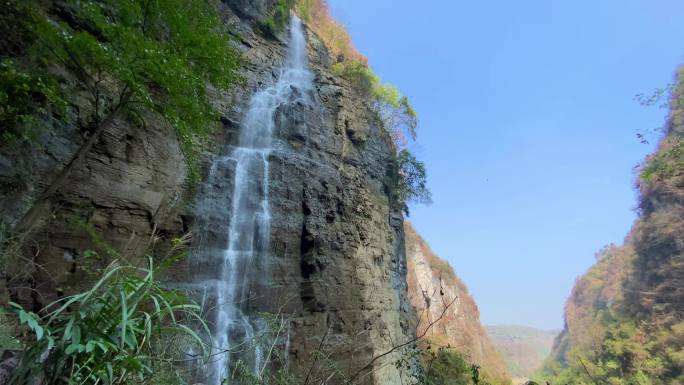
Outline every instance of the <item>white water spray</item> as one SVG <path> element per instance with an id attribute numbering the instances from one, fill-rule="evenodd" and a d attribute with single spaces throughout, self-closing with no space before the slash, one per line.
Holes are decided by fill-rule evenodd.
<path id="1" fill-rule="evenodd" d="M 308 95 L 312 88 L 313 76 L 307 67 L 307 47 L 300 20 L 293 15 L 290 24 L 290 39 L 287 59 L 282 68 L 276 83 L 255 93 L 250 100 L 247 111 L 241 126 L 238 143 L 227 156 L 218 157 L 213 163 L 197 211 L 201 250 L 197 255 L 198 270 L 207 270 L 200 282 L 214 302 L 212 331 L 214 342 L 214 354 L 205 373 L 206 384 L 219 385 L 230 373 L 231 350 L 243 350 L 241 357 L 257 374 L 264 363 L 261 349 L 254 341 L 260 322 L 249 315 L 245 310 L 249 300 L 251 280 L 258 272 L 263 260 L 268 257 L 271 218 L 269 202 L 269 156 L 272 150 L 273 134 L 276 128 L 275 113 L 279 106 L 299 101 L 308 102 Z M 217 231 L 222 220 L 228 219 L 227 236 Z M 233 168 L 232 198 L 227 188 L 231 183 L 225 179 Z"/>

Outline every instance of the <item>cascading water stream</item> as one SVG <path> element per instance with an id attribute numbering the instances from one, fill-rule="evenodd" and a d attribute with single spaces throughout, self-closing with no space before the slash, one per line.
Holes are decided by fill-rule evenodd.
<path id="1" fill-rule="evenodd" d="M 300 20 L 293 15 L 290 24 L 290 37 L 287 59 L 275 84 L 256 92 L 250 100 L 240 131 L 238 142 L 226 156 L 219 157 L 212 163 L 207 182 L 203 186 L 202 198 L 197 208 L 198 226 L 196 230 L 200 237 L 200 250 L 196 255 L 197 262 L 206 272 L 200 274 L 200 285 L 204 288 L 206 297 L 211 297 L 213 305 L 212 330 L 215 354 L 205 372 L 205 382 L 210 385 L 220 385 L 227 376 L 231 361 L 230 351 L 237 348 L 246 352 L 240 355 L 256 374 L 263 364 L 261 348 L 254 342 L 259 322 L 248 314 L 245 307 L 249 299 L 251 282 L 268 256 L 271 221 L 269 201 L 269 156 L 273 148 L 273 133 L 277 129 L 275 119 L 276 110 L 283 105 L 296 102 L 307 102 L 313 78 L 307 67 L 307 47 Z M 227 220 L 227 234 L 221 234 L 219 230 Z M 233 170 L 232 196 L 229 190 L 231 169 Z"/>

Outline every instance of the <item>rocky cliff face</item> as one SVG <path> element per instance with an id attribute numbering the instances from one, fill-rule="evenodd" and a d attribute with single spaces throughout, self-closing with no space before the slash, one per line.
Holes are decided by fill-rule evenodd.
<path id="1" fill-rule="evenodd" d="M 331 368 L 336 367 L 346 374 L 353 374 L 393 345 L 410 339 L 414 332 L 409 325 L 413 313 L 406 296 L 406 265 L 401 211 L 391 208 L 384 182 L 394 151 L 393 143 L 364 98 L 355 93 L 351 86 L 328 70 L 327 50 L 313 33 L 308 33 L 310 66 L 315 75 L 312 105 L 291 105 L 277 112 L 277 149 L 270 158 L 271 256 L 267 262 L 269 274 L 255 287 L 251 307 L 256 311 L 281 312 L 291 319 L 287 356 L 296 373 L 310 373 L 311 379 L 329 378 L 329 384 L 343 381 Z M 86 249 L 98 249 L 104 254 L 109 247 L 126 256 L 140 256 L 154 243 L 161 249 L 171 239 L 190 231 L 195 220 L 192 202 L 184 201 L 186 168 L 178 141 L 166 121 L 152 116 L 151 123 L 139 128 L 121 120 L 106 132 L 65 186 L 50 200 L 50 217 L 36 228 L 21 253 L 27 263 L 7 271 L 3 285 L 14 300 L 37 308 L 57 296 L 78 290 L 88 283 L 93 262 L 86 257 Z M 235 43 L 244 55 L 247 86 L 229 95 L 216 95 L 215 104 L 221 115 L 222 128 L 215 138 L 215 151 L 205 154 L 206 164 L 233 143 L 250 93 L 273 81 L 284 54 L 284 40 L 266 40 L 252 31 L 252 22 L 263 15 L 273 2 L 233 0 L 222 5 L 223 17 L 239 38 Z M 85 138 L 73 125 L 56 121 L 51 132 L 40 139 L 40 145 L 0 149 L 0 207 L 4 224 L 10 229 Z M 367 368 L 359 383 L 390 384 L 400 382 L 390 356 Z M 181 280 L 191 275 L 192 261 L 185 261 L 174 271 L 174 279 Z M 312 365 L 313 352 L 322 352 L 327 358 Z M 226 171 L 226 182 L 231 180 L 230 170 Z"/>
<path id="2" fill-rule="evenodd" d="M 352 373 L 394 344 L 406 341 L 412 333 L 409 329 L 410 309 L 406 300 L 406 268 L 403 247 L 402 215 L 390 207 L 383 183 L 393 152 L 391 141 L 364 100 L 354 93 L 351 86 L 328 72 L 326 50 L 313 34 L 309 34 L 311 68 L 315 75 L 313 106 L 292 105 L 277 113 L 278 129 L 275 135 L 277 144 L 270 160 L 270 193 L 272 217 L 270 273 L 269 284 L 254 290 L 262 298 L 254 301 L 255 310 L 274 312 L 280 309 L 292 318 L 290 354 L 295 366 L 306 372 L 312 363 L 312 352 L 321 351 L 346 373 Z M 367 383 L 389 384 L 399 381 L 396 370 L 381 360 L 365 379 Z M 330 363 L 320 360 L 311 370 L 313 378 L 328 377 L 332 372 Z M 264 55 L 259 43 L 252 43 L 253 48 L 246 53 L 251 58 L 274 58 L 272 54 Z M 273 81 L 272 64 L 261 66 L 266 70 L 260 83 Z M 332 382 L 342 380 L 334 375 Z"/>
<path id="3" fill-rule="evenodd" d="M 444 260 L 433 254 L 428 245 L 413 228 L 409 222 L 405 222 L 406 250 L 408 265 L 409 302 L 415 307 L 419 322 L 416 333 L 420 334 L 444 313 L 440 321 L 434 324 L 427 333 L 426 338 L 441 346 L 450 346 L 465 354 L 475 363 L 481 366 L 486 375 L 499 382 L 505 382 L 509 377 L 503 360 L 492 344 L 485 330 L 479 322 L 479 311 L 475 302 L 468 292 L 467 287 L 456 275 L 452 267 Z"/>

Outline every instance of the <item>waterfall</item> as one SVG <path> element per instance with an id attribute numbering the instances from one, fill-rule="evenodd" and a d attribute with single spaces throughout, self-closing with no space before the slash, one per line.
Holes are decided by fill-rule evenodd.
<path id="1" fill-rule="evenodd" d="M 262 349 L 255 342 L 255 337 L 263 323 L 248 313 L 246 304 L 250 301 L 250 288 L 255 277 L 264 275 L 260 270 L 268 256 L 271 221 L 269 194 L 269 156 L 273 149 L 276 110 L 281 106 L 296 102 L 308 102 L 313 76 L 307 67 L 307 46 L 300 19 L 292 15 L 290 26 L 290 37 L 287 57 L 274 84 L 258 91 L 251 98 L 241 126 L 237 145 L 232 147 L 225 156 L 218 156 L 211 165 L 207 181 L 202 187 L 201 197 L 196 208 L 197 222 L 195 232 L 199 238 L 199 247 L 195 255 L 195 276 L 212 304 L 211 314 L 214 354 L 205 371 L 205 382 L 209 385 L 220 385 L 230 372 L 232 350 L 242 350 L 239 356 L 256 374 L 264 364 Z"/>

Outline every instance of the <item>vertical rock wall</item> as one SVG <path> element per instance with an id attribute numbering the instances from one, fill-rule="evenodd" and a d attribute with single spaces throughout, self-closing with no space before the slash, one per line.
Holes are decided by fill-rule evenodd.
<path id="1" fill-rule="evenodd" d="M 401 212 L 390 207 L 384 183 L 393 154 L 393 144 L 364 99 L 355 93 L 350 86 L 327 71 L 325 50 L 314 34 L 309 34 L 311 68 L 315 75 L 312 105 L 290 105 L 277 113 L 278 130 L 275 134 L 277 144 L 270 160 L 270 191 L 272 219 L 270 282 L 254 291 L 263 294 L 263 299 L 254 301 L 256 309 L 282 312 L 291 316 L 291 362 L 302 374 L 307 373 L 312 383 L 329 377 L 329 383 L 343 383 L 342 375 L 353 375 L 374 357 L 411 338 L 410 320 L 412 313 L 406 298 L 406 270 Z M 392 364 L 392 355 L 365 370 L 360 383 L 392 384 L 400 382 L 399 375 Z M 330 358 L 312 362 L 318 352 Z M 335 365 L 342 372 L 335 375 Z"/>
<path id="2" fill-rule="evenodd" d="M 293 105 L 278 112 L 279 130 L 275 134 L 277 147 L 270 157 L 270 195 L 272 214 L 271 257 L 268 261 L 268 275 L 253 287 L 254 295 L 250 305 L 255 311 L 282 312 L 292 320 L 289 330 L 289 359 L 292 369 L 310 382 L 328 377 L 331 384 L 343 382 L 343 375 L 352 375 L 378 355 L 412 337 L 411 323 L 412 311 L 406 296 L 406 269 L 401 212 L 390 207 L 384 182 L 395 148 L 364 98 L 356 94 L 349 84 L 329 72 L 326 48 L 309 32 L 310 64 L 316 77 L 312 105 Z M 89 272 L 93 262 L 86 257 L 85 250 L 112 248 L 127 256 L 141 256 L 153 240 L 161 244 L 192 229 L 193 213 L 192 204 L 184 201 L 186 166 L 173 130 L 159 117 L 151 116 L 147 125 L 138 127 L 122 120 L 106 132 L 63 188 L 52 198 L 49 219 L 39 225 L 21 253 L 28 263 L 2 273 L 13 299 L 37 308 L 58 296 L 84 288 L 93 277 Z M 0 148 L 0 207 L 4 224 L 11 227 L 78 148 L 84 137 L 72 124 L 58 122 L 40 141 L 41 147 Z M 222 14 L 237 38 L 235 44 L 244 53 L 247 86 L 229 95 L 216 95 L 215 105 L 221 114 L 222 128 L 216 135 L 214 152 L 206 154 L 207 163 L 234 141 L 250 93 L 275 80 L 284 52 L 284 42 L 267 40 L 252 33 L 251 23 L 269 6 L 265 1 L 227 1 Z M 390 355 L 363 372 L 358 383 L 377 384 L 401 383 Z M 174 274 L 178 279 L 187 276 L 192 265 L 185 261 Z M 314 360 L 317 351 L 327 358 Z"/>
<path id="3" fill-rule="evenodd" d="M 480 323 L 478 307 L 465 285 L 456 275 L 449 263 L 433 254 L 429 246 L 413 228 L 409 222 L 405 222 L 406 244 L 406 251 L 408 262 L 408 282 L 410 302 L 415 308 L 420 320 L 417 333 L 421 334 L 428 329 L 426 339 L 441 346 L 450 346 L 465 354 L 471 361 L 481 366 L 484 374 L 500 383 L 505 383 L 509 377 L 503 359 L 493 346 L 485 330 Z M 433 327 L 427 327 L 432 323 Z"/>

